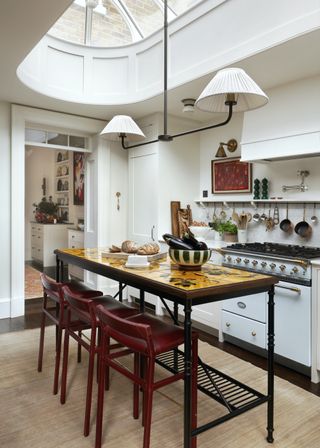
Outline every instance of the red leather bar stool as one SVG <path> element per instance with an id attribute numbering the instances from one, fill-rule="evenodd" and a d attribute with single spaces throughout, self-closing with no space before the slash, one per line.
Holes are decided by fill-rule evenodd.
<path id="1" fill-rule="evenodd" d="M 95 311 L 95 307 L 99 305 L 102 309 L 107 310 L 110 314 L 119 316 L 126 318 L 138 314 L 137 310 L 122 303 L 110 296 L 106 296 L 98 297 L 93 300 L 82 299 L 81 294 L 71 290 L 68 286 L 64 286 L 62 290 L 65 301 L 68 303 L 68 311 L 65 332 L 62 373 L 61 386 L 61 393 L 60 400 L 63 405 L 66 400 L 67 374 L 68 363 L 69 341 L 70 336 L 89 352 L 89 358 L 85 414 L 84 427 L 84 436 L 88 436 L 90 429 L 90 417 L 91 411 L 94 363 L 95 354 L 100 354 L 100 347 L 99 342 L 101 338 L 101 332 Z M 88 343 L 77 330 L 73 322 L 74 317 L 78 318 L 86 327 L 91 329 L 91 335 Z M 108 346 L 108 350 L 121 347 L 118 343 Z M 106 372 L 107 378 L 107 385 L 109 382 L 108 371 Z"/>
<path id="2" fill-rule="evenodd" d="M 149 448 L 151 427 L 153 392 L 158 389 L 180 379 L 184 379 L 184 372 L 177 373 L 159 381 L 155 382 L 154 375 L 156 356 L 174 349 L 184 343 L 184 331 L 178 326 L 166 323 L 145 313 L 125 319 L 114 315 L 108 310 L 99 305 L 96 309 L 102 332 L 100 368 L 98 394 L 98 400 L 95 448 L 100 448 L 102 443 L 102 427 L 106 368 L 112 367 L 134 382 L 133 418 L 139 418 L 139 388 L 142 388 L 144 397 L 143 402 L 143 415 L 144 433 L 143 448 Z M 197 400 L 197 377 L 198 355 L 198 335 L 193 332 L 192 337 L 192 428 L 196 428 Z M 116 359 L 134 353 L 134 372 L 129 371 Z M 119 351 L 111 353 L 108 346 L 111 338 L 126 347 Z M 142 378 L 139 371 L 140 357 L 144 360 L 144 373 Z M 196 448 L 196 439 L 195 436 L 192 440 L 192 447 Z"/>
<path id="3" fill-rule="evenodd" d="M 100 291 L 91 290 L 84 285 L 76 282 L 63 283 L 59 283 L 47 277 L 45 274 L 41 273 L 40 276 L 43 288 L 43 295 L 42 316 L 40 330 L 40 338 L 38 360 L 38 371 L 42 372 L 42 367 L 44 347 L 45 327 L 47 317 L 56 325 L 56 351 L 54 375 L 53 393 L 57 394 L 58 390 L 60 362 L 62 335 L 62 331 L 65 329 L 66 321 L 66 314 L 67 304 L 63 297 L 62 290 L 63 286 L 68 285 L 70 289 L 78 294 L 84 299 L 90 299 L 104 294 Z M 79 346 L 78 353 L 78 363 L 81 359 L 81 346 Z M 78 331 L 81 332 L 81 322 Z M 51 305 L 49 302 L 48 298 L 51 300 Z M 52 306 L 52 301 L 54 302 L 54 306 Z"/>

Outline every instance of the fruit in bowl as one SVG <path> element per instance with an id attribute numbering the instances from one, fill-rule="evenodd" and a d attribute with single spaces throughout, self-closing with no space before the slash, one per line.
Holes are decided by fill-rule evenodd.
<path id="1" fill-rule="evenodd" d="M 190 233 L 188 233 L 183 236 L 183 238 L 179 238 L 169 234 L 164 234 L 163 237 L 169 246 L 169 256 L 172 261 L 179 266 L 179 269 L 184 270 L 201 270 L 201 266 L 209 260 L 211 255 L 211 251 L 204 242 L 199 241 Z"/>
<path id="2" fill-rule="evenodd" d="M 208 236 L 211 230 L 211 227 L 209 226 L 201 225 L 203 226 L 195 225 L 191 225 L 193 226 L 189 226 L 189 229 L 195 237 L 200 239 L 205 240 Z"/>

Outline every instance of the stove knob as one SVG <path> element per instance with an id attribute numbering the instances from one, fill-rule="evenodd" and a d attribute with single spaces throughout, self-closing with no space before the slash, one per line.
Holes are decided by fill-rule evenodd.
<path id="1" fill-rule="evenodd" d="M 267 265 L 267 262 L 263 261 L 262 263 L 261 261 L 261 265 L 264 269 Z"/>
<path id="2" fill-rule="evenodd" d="M 257 260 L 253 260 L 252 263 L 253 266 L 255 267 L 258 263 L 258 261 Z"/>
<path id="3" fill-rule="evenodd" d="M 240 263 L 241 262 L 241 258 L 239 257 L 237 257 L 236 260 L 237 263 Z"/>
<path id="4" fill-rule="evenodd" d="M 299 272 L 299 269 L 297 267 L 293 267 L 291 271 L 291 273 L 295 274 Z"/>
<path id="5" fill-rule="evenodd" d="M 286 265 L 280 265 L 279 267 L 282 272 L 286 269 Z"/>
<path id="6" fill-rule="evenodd" d="M 245 259 L 243 260 L 245 264 L 247 264 L 251 261 L 249 259 Z"/>
<path id="7" fill-rule="evenodd" d="M 276 268 L 276 264 L 274 263 L 270 263 L 270 265 L 269 265 L 272 270 Z"/>
<path id="8" fill-rule="evenodd" d="M 226 257 L 227 261 L 230 262 L 232 261 L 232 257 L 230 255 Z"/>

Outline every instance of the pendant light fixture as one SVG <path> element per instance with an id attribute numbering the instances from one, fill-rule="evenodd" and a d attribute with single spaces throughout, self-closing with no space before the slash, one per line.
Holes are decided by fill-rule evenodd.
<path id="1" fill-rule="evenodd" d="M 175 138 L 223 126 L 227 124 L 231 120 L 233 112 L 241 112 L 258 108 L 264 105 L 268 102 L 268 97 L 252 79 L 247 74 L 243 69 L 237 68 L 230 68 L 219 70 L 200 95 L 195 104 L 198 109 L 209 112 L 227 112 L 227 117 L 220 123 L 194 129 L 171 135 L 168 134 L 168 111 L 167 105 L 168 83 L 168 11 L 167 0 L 164 0 L 164 16 L 163 37 L 164 59 L 164 80 L 163 103 L 163 134 L 159 135 L 158 138 L 150 141 L 143 141 L 133 145 L 127 145 L 127 141 L 136 141 L 143 140 L 144 134 L 132 118 L 125 116 L 114 116 L 101 132 L 101 135 L 105 135 L 108 140 L 120 139 L 123 148 L 128 149 L 162 141 L 165 142 L 171 141 Z"/>

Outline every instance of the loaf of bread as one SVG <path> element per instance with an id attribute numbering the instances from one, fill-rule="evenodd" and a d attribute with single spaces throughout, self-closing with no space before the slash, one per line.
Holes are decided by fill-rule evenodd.
<path id="1" fill-rule="evenodd" d="M 109 248 L 110 253 L 117 253 L 121 252 L 121 248 L 117 246 L 113 245 Z"/>
<path id="2" fill-rule="evenodd" d="M 138 245 L 133 241 L 129 240 L 127 240 L 123 242 L 121 248 L 122 252 L 129 253 L 136 253 L 138 249 Z"/>
<path id="3" fill-rule="evenodd" d="M 150 255 L 157 254 L 160 250 L 160 248 L 158 244 L 156 243 L 147 243 L 142 246 L 138 248 L 137 254 L 140 255 Z"/>

